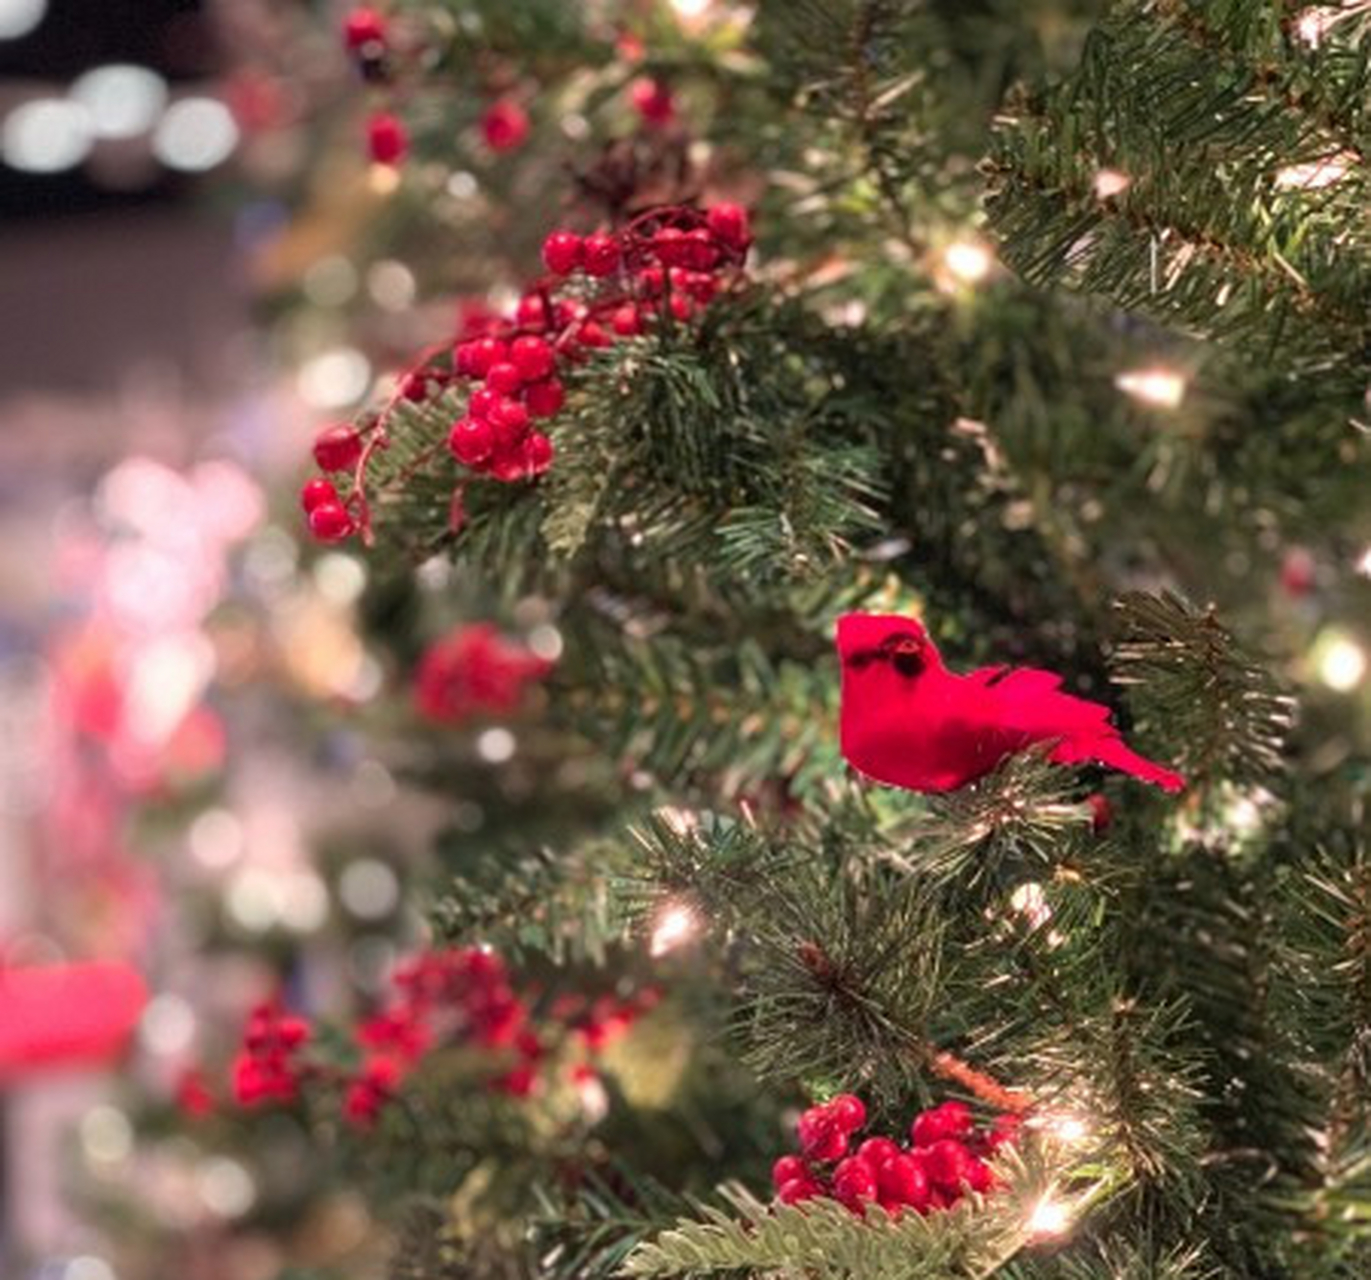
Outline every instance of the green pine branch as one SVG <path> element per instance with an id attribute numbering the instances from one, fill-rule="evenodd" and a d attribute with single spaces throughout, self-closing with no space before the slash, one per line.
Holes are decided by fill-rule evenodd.
<path id="1" fill-rule="evenodd" d="M 1359 386 L 1355 367 L 1365 360 L 1371 279 L 1371 236 L 1359 212 L 1368 204 L 1368 104 L 1371 85 L 1371 39 L 1350 43 L 1350 23 L 1316 52 L 1299 44 L 1280 7 L 1262 0 L 1128 0 L 1091 35 L 1076 75 L 1048 92 L 1023 95 L 1005 107 L 987 169 L 990 186 L 988 212 L 1009 263 L 1034 284 L 1063 283 L 1215 338 L 1244 343 L 1249 355 Z"/>

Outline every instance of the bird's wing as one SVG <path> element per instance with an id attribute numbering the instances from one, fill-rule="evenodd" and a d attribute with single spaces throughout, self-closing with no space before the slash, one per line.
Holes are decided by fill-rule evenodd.
<path id="1" fill-rule="evenodd" d="M 1010 672 L 1011 668 L 1004 664 L 977 669 L 967 674 L 964 678 L 984 686 L 992 685 Z"/>
<path id="2" fill-rule="evenodd" d="M 1084 734 L 1090 736 L 1111 735 L 1117 732 L 1109 722 L 1109 707 L 1061 691 L 1061 676 L 1048 671 L 1032 668 L 1015 668 L 987 685 L 996 698 L 997 711 L 1004 724 L 1041 738 Z"/>

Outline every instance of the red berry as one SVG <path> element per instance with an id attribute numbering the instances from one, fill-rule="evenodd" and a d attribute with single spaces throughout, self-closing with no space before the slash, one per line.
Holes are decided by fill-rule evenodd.
<path id="1" fill-rule="evenodd" d="M 719 257 L 719 251 L 710 232 L 704 228 L 697 228 L 686 233 L 682 249 L 683 259 L 686 265 L 695 270 L 708 271 L 716 265 Z"/>
<path id="2" fill-rule="evenodd" d="M 482 133 L 487 144 L 493 151 L 502 152 L 517 149 L 526 141 L 530 131 L 529 118 L 523 107 L 512 99 L 504 98 L 493 103 L 486 112 L 481 121 Z"/>
<path id="3" fill-rule="evenodd" d="M 529 476 L 537 476 L 543 474 L 550 468 L 554 454 L 554 448 L 550 439 L 542 432 L 530 432 L 523 441 L 522 450 L 523 462 Z"/>
<path id="4" fill-rule="evenodd" d="M 529 427 L 530 416 L 524 405 L 512 399 L 504 399 L 490 411 L 488 419 L 494 434 L 495 447 L 498 453 L 510 448 L 522 440 Z"/>
<path id="5" fill-rule="evenodd" d="M 449 433 L 448 442 L 449 449 L 457 460 L 470 467 L 478 467 L 489 459 L 494 448 L 495 434 L 489 422 L 473 417 L 464 417 L 454 423 Z"/>
<path id="6" fill-rule="evenodd" d="M 509 356 L 510 362 L 517 368 L 523 379 L 532 382 L 546 377 L 553 372 L 555 365 L 554 351 L 546 340 L 535 336 L 524 336 L 514 340 L 510 347 Z"/>
<path id="7" fill-rule="evenodd" d="M 772 1165 L 772 1177 L 773 1185 L 778 1189 L 786 1183 L 795 1180 L 809 1177 L 808 1167 L 800 1157 L 793 1155 L 785 1155 L 777 1159 Z"/>
<path id="8" fill-rule="evenodd" d="M 422 372 L 415 371 L 406 374 L 400 385 L 400 394 L 407 401 L 414 403 L 423 403 L 428 397 L 428 380 Z"/>
<path id="9" fill-rule="evenodd" d="M 568 231 L 555 231 L 545 239 L 542 252 L 543 259 L 549 270 L 558 275 L 566 275 L 572 272 L 581 264 L 583 243 L 580 237 Z"/>
<path id="10" fill-rule="evenodd" d="M 983 1195 L 993 1188 L 995 1180 L 994 1173 L 989 1165 L 975 1156 L 970 1156 L 964 1176 L 971 1189 Z"/>
<path id="11" fill-rule="evenodd" d="M 687 321 L 694 313 L 695 307 L 692 301 L 682 293 L 673 293 L 669 301 L 669 305 L 672 316 L 679 321 Z"/>
<path id="12" fill-rule="evenodd" d="M 718 284 L 714 276 L 704 272 L 689 271 L 683 273 L 683 279 L 680 286 L 691 297 L 701 303 L 707 303 L 717 294 Z"/>
<path id="13" fill-rule="evenodd" d="M 302 488 L 300 496 L 301 505 L 307 514 L 325 502 L 341 505 L 338 493 L 333 483 L 321 477 L 316 477 L 306 482 Z"/>
<path id="14" fill-rule="evenodd" d="M 357 51 L 370 44 L 384 44 L 386 34 L 384 21 L 376 11 L 366 7 L 361 7 L 352 11 L 344 21 L 344 39 L 348 50 Z"/>
<path id="15" fill-rule="evenodd" d="M 867 1163 L 855 1158 L 849 1158 L 841 1161 L 834 1170 L 832 1181 L 833 1193 L 836 1198 L 850 1206 L 875 1199 L 877 1194 L 877 1175 Z"/>
<path id="16" fill-rule="evenodd" d="M 848 1135 L 834 1119 L 825 1107 L 814 1107 L 804 1112 L 799 1119 L 797 1131 L 804 1154 L 811 1159 L 820 1161 L 835 1160 L 845 1155 L 848 1148 Z"/>
<path id="17" fill-rule="evenodd" d="M 576 332 L 577 341 L 584 347 L 595 348 L 603 348 L 612 345 L 613 340 L 603 327 L 594 321 L 586 321 Z"/>
<path id="18" fill-rule="evenodd" d="M 490 465 L 490 473 L 495 479 L 505 483 L 511 483 L 527 479 L 528 475 L 521 449 L 516 445 L 496 454 Z M 589 1046 L 593 1049 L 601 1047 L 607 1037 L 603 1024 L 594 1023 L 583 1030 Z"/>
<path id="19" fill-rule="evenodd" d="M 857 1157 L 864 1160 L 878 1170 L 887 1160 L 903 1154 L 899 1146 L 891 1139 L 884 1137 L 873 1137 L 862 1142 L 857 1151 Z"/>
<path id="20" fill-rule="evenodd" d="M 645 297 L 656 297 L 663 291 L 665 283 L 665 274 L 662 268 L 658 266 L 649 266 L 642 269 L 638 274 L 639 285 Z"/>
<path id="21" fill-rule="evenodd" d="M 613 236 L 605 234 L 594 234 L 585 238 L 583 245 L 583 259 L 587 273 L 595 277 L 605 277 L 611 275 L 618 267 L 621 255 L 619 244 Z"/>
<path id="22" fill-rule="evenodd" d="M 961 1142 L 951 1138 L 939 1140 L 921 1152 L 922 1163 L 930 1180 L 945 1190 L 957 1190 L 968 1177 L 973 1156 Z"/>
<path id="23" fill-rule="evenodd" d="M 705 212 L 705 222 L 716 238 L 733 249 L 746 249 L 753 241 L 753 228 L 746 209 L 739 205 L 725 203 L 714 206 Z"/>
<path id="24" fill-rule="evenodd" d="M 635 336 L 643 333 L 643 324 L 638 308 L 631 302 L 616 309 L 611 318 L 611 325 L 617 335 L 624 336 Z"/>
<path id="25" fill-rule="evenodd" d="M 787 1182 L 778 1188 L 777 1198 L 784 1204 L 791 1205 L 822 1195 L 822 1188 L 819 1183 L 811 1178 L 795 1178 Z"/>
<path id="26" fill-rule="evenodd" d="M 312 534 L 318 540 L 331 543 L 341 541 L 354 532 L 355 527 L 351 516 L 341 504 L 332 502 L 323 502 L 313 508 L 308 515 L 308 524 Z"/>
<path id="27" fill-rule="evenodd" d="M 528 385 L 525 392 L 525 404 L 531 414 L 538 418 L 549 418 L 555 416 L 563 406 L 565 399 L 565 391 L 563 385 L 559 379 L 553 377 Z"/>
<path id="28" fill-rule="evenodd" d="M 359 432 L 349 425 L 341 424 L 326 429 L 316 438 L 313 448 L 313 456 L 320 469 L 329 472 L 348 471 L 355 466 L 362 454 L 362 444 Z"/>
<path id="29" fill-rule="evenodd" d="M 709 229 L 718 240 L 737 250 L 745 250 L 752 241 L 749 215 L 745 207 L 732 203 L 720 203 L 709 208 L 706 213 L 707 225 Z"/>
<path id="30" fill-rule="evenodd" d="M 524 295 L 519 301 L 516 310 L 516 318 L 519 324 L 532 327 L 545 328 L 547 321 L 547 310 L 543 296 L 536 293 Z"/>
<path id="31" fill-rule="evenodd" d="M 899 1153 L 887 1160 L 880 1166 L 877 1177 L 879 1192 L 882 1200 L 889 1200 L 921 1210 L 927 1206 L 929 1188 L 928 1177 L 920 1161 L 907 1154 Z"/>
<path id="32" fill-rule="evenodd" d="M 478 378 L 486 376 L 491 367 L 505 360 L 507 355 L 506 344 L 497 338 L 483 337 L 459 345 L 456 355 L 458 371 Z"/>
<path id="33" fill-rule="evenodd" d="M 1005 1113 L 995 1117 L 988 1139 L 989 1148 L 994 1151 L 1003 1146 L 1017 1144 L 1023 1124 L 1023 1116 L 1012 1113 Z"/>
<path id="34" fill-rule="evenodd" d="M 1092 827 L 1095 833 L 1101 833 L 1108 829 L 1113 819 L 1112 807 L 1108 799 L 1101 793 L 1093 793 L 1088 798 L 1087 802 L 1090 808 L 1092 817 Z"/>
<path id="35" fill-rule="evenodd" d="M 851 1094 L 838 1094 L 827 1103 L 829 1112 L 844 1131 L 850 1134 L 863 1127 L 866 1122 L 866 1108 L 859 1098 Z"/>
<path id="36" fill-rule="evenodd" d="M 488 419 L 504 399 L 499 393 L 489 387 L 481 387 L 472 393 L 469 403 L 468 410 L 471 416 L 483 419 Z"/>
<path id="37" fill-rule="evenodd" d="M 675 112 L 674 98 L 669 87 L 657 80 L 647 77 L 641 77 L 633 82 L 630 88 L 630 100 L 645 122 L 655 125 L 663 125 L 670 122 Z"/>
<path id="38" fill-rule="evenodd" d="M 388 113 L 377 113 L 370 118 L 367 127 L 368 150 L 372 160 L 381 165 L 396 166 L 403 159 L 408 149 L 408 135 L 404 125 L 398 118 Z"/>
<path id="39" fill-rule="evenodd" d="M 684 265 L 689 251 L 685 233 L 678 228 L 666 227 L 660 229 L 653 234 L 650 242 L 652 251 L 659 261 L 669 266 L 676 265 Z"/>
<path id="40" fill-rule="evenodd" d="M 945 1138 L 962 1138 L 968 1135 L 972 1128 L 972 1116 L 969 1108 L 962 1102 L 950 1101 L 917 1115 L 911 1127 L 911 1139 L 915 1147 L 923 1147 Z"/>
<path id="41" fill-rule="evenodd" d="M 485 376 L 485 384 L 486 388 L 501 395 L 511 395 L 521 387 L 524 381 L 524 377 L 519 368 L 513 363 L 503 361 L 490 367 Z"/>

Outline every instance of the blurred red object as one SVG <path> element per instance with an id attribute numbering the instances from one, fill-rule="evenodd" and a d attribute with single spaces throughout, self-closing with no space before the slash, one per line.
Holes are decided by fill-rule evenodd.
<path id="1" fill-rule="evenodd" d="M 112 961 L 61 965 L 0 969 L 0 1084 L 44 1068 L 91 1067 L 106 1065 L 121 1054 L 147 1001 L 148 993 L 142 977 L 130 966 Z"/>

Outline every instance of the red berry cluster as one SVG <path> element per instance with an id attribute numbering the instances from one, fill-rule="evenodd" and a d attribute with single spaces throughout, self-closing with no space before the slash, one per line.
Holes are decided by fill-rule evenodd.
<path id="1" fill-rule="evenodd" d="M 532 423 L 557 416 L 567 396 L 562 375 L 597 349 L 649 331 L 654 325 L 690 322 L 737 274 L 753 238 L 746 209 L 724 202 L 703 210 L 676 205 L 646 212 L 618 231 L 583 235 L 557 230 L 544 241 L 543 258 L 550 274 L 522 296 L 512 317 L 484 321 L 452 345 L 429 353 L 399 380 L 395 393 L 381 412 L 360 426 L 340 425 L 327 428 L 316 440 L 313 457 L 323 473 L 351 475 L 351 491 L 345 497 L 325 474 L 310 479 L 300 492 L 311 533 L 322 542 L 335 542 L 371 530 L 365 477 L 371 456 L 386 445 L 391 415 L 402 406 L 426 403 L 437 389 L 456 388 L 468 393 L 463 412 L 450 424 L 445 444 L 452 457 L 473 475 L 513 484 L 545 473 L 553 462 L 553 443 Z M 450 527 L 456 533 L 464 519 L 464 481 L 453 494 Z M 443 446 L 435 443 L 413 466 L 425 466 Z"/>
<path id="2" fill-rule="evenodd" d="M 268 1002 L 257 1007 L 251 1014 L 244 1035 L 243 1046 L 231 1069 L 234 1098 L 243 1106 L 255 1106 L 267 1102 L 290 1103 L 298 1097 L 301 1082 L 307 1070 L 300 1057 L 312 1034 L 306 1020 L 286 1013 L 277 1002 Z"/>
<path id="3" fill-rule="evenodd" d="M 388 1104 L 401 1095 L 406 1079 L 435 1051 L 458 1045 L 490 1054 L 487 1088 L 512 1097 L 527 1098 L 536 1093 L 546 1074 L 546 1062 L 559 1047 L 577 1059 L 566 1064 L 567 1078 L 578 1086 L 597 1075 L 590 1061 L 658 1002 L 659 993 L 650 987 L 627 997 L 570 995 L 553 1000 L 541 1025 L 535 1023 L 529 999 L 517 992 L 505 963 L 497 954 L 478 948 L 457 948 L 423 952 L 394 971 L 391 996 L 381 1010 L 358 1023 L 352 1034 L 363 1056 L 356 1070 L 343 1071 L 319 1057 L 306 1057 L 312 1036 L 309 1024 L 272 1001 L 253 1011 L 232 1070 L 232 1097 L 241 1106 L 253 1108 L 270 1103 L 291 1104 L 320 1090 L 333 1091 L 346 1121 L 358 1128 L 369 1128 Z M 200 1070 L 192 1069 L 178 1088 L 177 1100 L 188 1116 L 202 1116 L 214 1109 L 214 1099 Z"/>
<path id="4" fill-rule="evenodd" d="M 529 686 L 545 677 L 553 664 L 516 643 L 501 636 L 491 624 L 481 623 L 457 628 L 428 648 L 420 660 L 415 683 L 415 704 L 422 715 L 435 722 L 456 725 L 476 715 L 510 713 L 519 707 Z"/>
<path id="5" fill-rule="evenodd" d="M 896 1219 L 908 1208 L 921 1214 L 950 1207 L 971 1190 L 982 1194 L 994 1188 L 994 1172 L 986 1161 L 999 1147 L 1016 1139 L 1021 1117 L 1011 1114 L 1000 1115 L 989 1131 L 977 1131 L 969 1107 L 953 1100 L 915 1116 L 907 1149 L 888 1137 L 869 1136 L 850 1154 L 852 1139 L 866 1124 L 866 1107 L 856 1095 L 844 1094 L 802 1113 L 797 1128 L 802 1154 L 782 1156 L 773 1164 L 772 1177 L 779 1201 L 793 1205 L 819 1196 L 835 1199 L 860 1216 L 868 1203 L 876 1203 Z"/>

